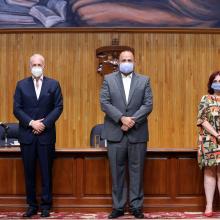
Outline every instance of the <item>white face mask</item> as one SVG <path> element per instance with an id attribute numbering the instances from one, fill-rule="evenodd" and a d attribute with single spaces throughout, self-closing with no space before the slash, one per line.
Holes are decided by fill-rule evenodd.
<path id="1" fill-rule="evenodd" d="M 31 72 L 32 73 L 34 77 L 38 78 L 39 77 L 43 74 L 43 68 L 41 67 L 32 67 Z"/>

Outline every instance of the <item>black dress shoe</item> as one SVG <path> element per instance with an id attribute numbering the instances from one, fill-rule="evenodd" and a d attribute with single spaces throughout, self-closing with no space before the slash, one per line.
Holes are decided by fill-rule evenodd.
<path id="1" fill-rule="evenodd" d="M 120 210 L 113 209 L 113 210 L 109 216 L 108 215 L 108 219 L 112 219 L 117 218 L 124 215 L 124 211 L 120 211 Z"/>
<path id="2" fill-rule="evenodd" d="M 133 210 L 132 214 L 133 214 L 135 218 L 139 219 L 143 219 L 144 217 L 144 215 L 141 209 L 137 209 Z"/>
<path id="3" fill-rule="evenodd" d="M 23 215 L 24 218 L 28 218 L 32 216 L 37 214 L 37 208 L 29 207 L 25 213 Z"/>
<path id="4" fill-rule="evenodd" d="M 41 215 L 40 216 L 45 218 L 50 216 L 50 211 L 48 209 L 44 209 L 41 211 Z"/>

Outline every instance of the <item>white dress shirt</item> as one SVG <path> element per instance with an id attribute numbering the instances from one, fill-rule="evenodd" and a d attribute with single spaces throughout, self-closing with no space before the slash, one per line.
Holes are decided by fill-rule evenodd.
<path id="1" fill-rule="evenodd" d="M 121 74 L 124 88 L 126 99 L 127 104 L 128 102 L 129 94 L 131 82 L 132 77 L 132 73 L 127 76 L 123 74 Z"/>
<path id="2" fill-rule="evenodd" d="M 35 88 L 35 92 L 38 100 L 39 98 L 42 86 L 43 80 L 43 75 L 39 78 L 38 82 L 34 77 L 32 77 L 33 79 L 34 86 Z"/>

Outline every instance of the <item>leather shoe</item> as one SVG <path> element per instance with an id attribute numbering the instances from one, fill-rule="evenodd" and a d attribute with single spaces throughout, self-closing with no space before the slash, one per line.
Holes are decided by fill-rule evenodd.
<path id="1" fill-rule="evenodd" d="M 131 213 L 133 214 L 135 218 L 139 219 L 143 219 L 144 217 L 144 215 L 142 211 L 140 210 L 142 209 L 136 209 Z"/>
<path id="2" fill-rule="evenodd" d="M 113 209 L 109 216 L 108 215 L 108 219 L 112 219 L 117 218 L 124 215 L 124 211 L 120 211 L 120 210 Z"/>
<path id="3" fill-rule="evenodd" d="M 37 214 L 37 208 L 29 207 L 25 213 L 23 215 L 24 218 L 28 218 L 32 216 Z"/>
<path id="4" fill-rule="evenodd" d="M 48 209 L 44 209 L 41 211 L 41 215 L 40 216 L 45 218 L 50 216 L 50 211 Z"/>

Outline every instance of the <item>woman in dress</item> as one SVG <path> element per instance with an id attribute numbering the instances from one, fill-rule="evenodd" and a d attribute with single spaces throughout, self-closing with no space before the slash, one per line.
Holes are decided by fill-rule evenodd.
<path id="1" fill-rule="evenodd" d="M 203 96 L 199 105 L 199 109 L 198 116 L 197 125 L 200 128 L 199 133 L 199 138 L 198 143 L 199 141 L 198 156 L 198 161 L 200 168 L 204 168 L 204 185 L 206 200 L 206 207 L 204 215 L 210 218 L 213 214 L 213 201 L 216 185 L 217 182 L 218 189 L 220 192 L 220 165 L 219 167 L 220 161 L 220 71 L 215 71 L 217 72 L 212 73 L 209 78 L 208 85 L 208 95 Z"/>

